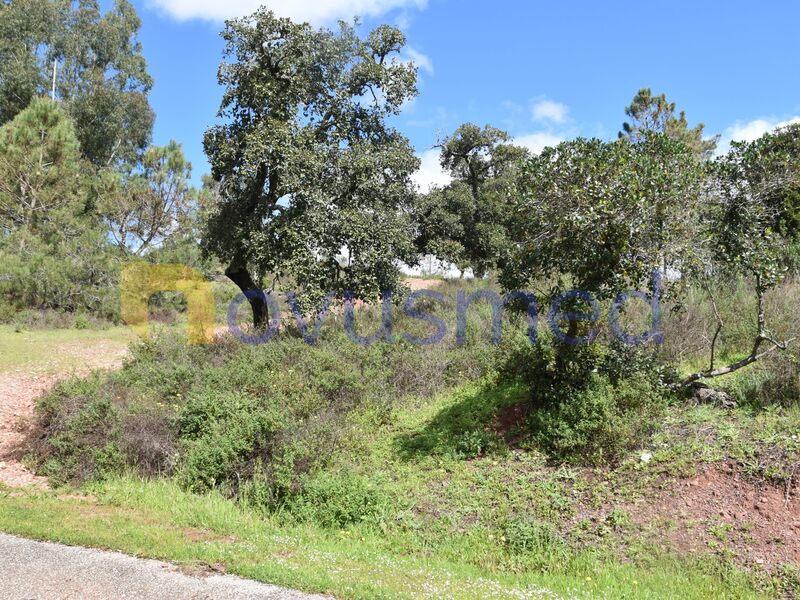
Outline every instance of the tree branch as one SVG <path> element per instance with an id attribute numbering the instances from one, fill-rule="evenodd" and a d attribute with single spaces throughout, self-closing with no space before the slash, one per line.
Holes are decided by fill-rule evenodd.
<path id="1" fill-rule="evenodd" d="M 747 357 L 723 367 L 714 369 L 714 347 L 717 335 L 712 343 L 712 357 L 709 369 L 691 374 L 674 387 L 681 388 L 703 379 L 709 379 L 732 373 L 761 359 L 776 350 L 785 350 L 797 339 L 796 337 L 780 342 L 776 340 L 767 332 L 765 311 L 764 292 L 761 276 L 757 273 L 756 278 L 757 314 L 757 325 L 758 329 L 751 352 Z M 761 351 L 762 345 L 766 342 L 771 345 L 765 350 Z M 718 319 L 718 323 L 722 323 L 715 305 L 714 309 Z"/>

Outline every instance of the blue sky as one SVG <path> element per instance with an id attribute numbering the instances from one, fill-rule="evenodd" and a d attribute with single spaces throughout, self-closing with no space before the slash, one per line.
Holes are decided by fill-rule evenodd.
<path id="1" fill-rule="evenodd" d="M 399 25 L 408 34 L 408 53 L 420 66 L 420 96 L 397 121 L 397 125 L 411 140 L 424 162 L 417 179 L 421 186 L 443 181 L 432 145 L 463 122 L 489 123 L 506 130 L 534 150 L 578 135 L 614 138 L 625 117 L 624 108 L 641 86 L 665 93 L 686 112 L 691 124 L 704 121 L 708 134 L 722 134 L 724 140 L 753 138 L 782 123 L 800 119 L 800 50 L 797 39 L 800 4 L 790 0 L 755 3 L 735 0 L 722 3 L 677 1 L 658 3 L 612 1 L 559 3 L 534 1 L 480 2 L 449 0 L 277 0 L 266 2 L 276 13 L 326 26 L 360 13 L 365 30 L 383 22 Z M 222 91 L 215 82 L 222 49 L 219 33 L 224 18 L 249 14 L 262 2 L 255 0 L 133 0 L 143 22 L 140 38 L 155 84 L 151 99 L 157 118 L 154 142 L 180 141 L 194 166 L 196 180 L 209 169 L 202 150 L 202 134 L 214 121 Z"/>

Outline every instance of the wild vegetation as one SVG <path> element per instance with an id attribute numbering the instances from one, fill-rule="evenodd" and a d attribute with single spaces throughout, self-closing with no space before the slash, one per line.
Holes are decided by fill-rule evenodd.
<path id="1" fill-rule="evenodd" d="M 534 155 L 497 128 L 466 123 L 438 144 L 451 184 L 417 191 L 410 180 L 419 160 L 391 120 L 416 93 L 416 66 L 399 58 L 406 41 L 400 29 L 384 25 L 362 36 L 351 24 L 329 31 L 279 18 L 267 10 L 226 23 L 220 119 L 203 140 L 213 171 L 196 190 L 179 144 L 151 145 L 150 80 L 137 38 L 139 20 L 126 0 L 104 15 L 93 1 L 17 0 L 0 4 L 0 316 L 16 330 L 60 324 L 85 329 L 119 321 L 119 270 L 132 260 L 190 265 L 214 281 L 220 321 L 234 295 L 247 294 L 250 316 L 232 316 L 245 332 L 259 334 L 276 318 L 263 293 L 278 297 L 284 318 L 267 344 L 247 344 L 221 330 L 210 345 L 188 345 L 180 326 L 185 300 L 167 294 L 154 296 L 151 313 L 174 325 L 133 346 L 123 369 L 64 382 L 38 400 L 26 461 L 56 492 L 0 496 L 0 528 L 18 533 L 105 545 L 177 560 L 222 564 L 236 573 L 348 597 L 698 597 L 794 596 L 799 588 L 796 495 L 800 426 L 796 309 L 800 187 L 800 125 L 789 126 L 715 156 L 716 143 L 661 93 L 637 92 L 617 141 L 576 138 Z M 412 296 L 399 267 L 418 263 L 429 254 L 477 277 L 438 283 Z M 786 513 L 769 518 L 735 504 L 729 491 L 744 480 L 767 508 L 777 497 Z M 707 498 L 678 491 L 692 483 L 731 501 L 715 512 L 675 513 L 676 500 L 708 505 Z M 96 520 L 74 525 L 91 501 L 134 533 L 126 539 Z M 63 516 L 70 528 L 32 518 L 35 512 Z M 62 488 L 91 493 L 94 499 L 57 497 Z M 316 340 L 312 319 L 324 307 Z M 207 539 L 186 541 L 174 528 Z M 170 526 L 159 539 L 153 522 Z M 497 331 L 498 303 L 507 309 Z M 792 521 L 789 533 L 773 524 Z M 439 332 L 437 343 L 418 342 Z"/>

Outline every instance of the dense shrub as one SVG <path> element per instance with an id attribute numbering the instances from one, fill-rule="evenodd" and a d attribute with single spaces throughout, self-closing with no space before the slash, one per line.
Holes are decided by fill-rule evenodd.
<path id="1" fill-rule="evenodd" d="M 555 386 L 536 401 L 544 399 L 545 405 L 533 412 L 530 420 L 534 440 L 553 457 L 575 462 L 594 464 L 616 463 L 627 452 L 643 443 L 652 432 L 664 407 L 665 399 L 664 392 L 656 387 L 642 374 L 619 380 L 615 384 L 606 374 L 592 374 L 582 387 L 566 386 Z"/>
<path id="2" fill-rule="evenodd" d="M 301 493 L 294 497 L 287 505 L 288 511 L 301 521 L 310 521 L 329 528 L 341 528 L 366 522 L 375 522 L 390 509 L 388 498 L 378 489 L 349 471 L 344 470 L 337 472 L 323 472 L 308 481 Z"/>
<path id="3" fill-rule="evenodd" d="M 143 475 L 148 476 L 168 475 L 173 471 L 176 454 L 176 437 L 170 413 L 158 406 L 142 412 L 129 414 L 121 425 L 120 447 L 126 458 L 126 462 Z"/>
<path id="4" fill-rule="evenodd" d="M 362 346 L 353 344 L 344 333 L 338 314 L 324 327 L 317 345 L 308 345 L 290 328 L 265 345 L 249 346 L 224 335 L 210 346 L 187 346 L 182 337 L 168 332 L 132 346 L 132 358 L 121 371 L 100 376 L 83 383 L 81 389 L 63 385 L 39 403 L 38 421 L 43 437 L 35 452 L 36 460 L 60 481 L 78 482 L 103 476 L 112 470 L 132 468 L 145 475 L 172 474 L 185 488 L 196 491 L 215 489 L 270 509 L 300 498 L 311 477 L 344 445 L 356 442 L 348 438 L 353 419 L 381 424 L 391 420 L 395 406 L 407 398 L 429 396 L 451 386 L 479 377 L 495 368 L 497 350 L 485 340 L 475 340 L 466 347 L 455 347 L 451 342 L 422 348 L 400 341 Z M 377 326 L 369 311 L 361 311 L 358 330 L 367 334 Z M 91 459 L 110 443 L 114 443 L 116 462 Z M 465 455 L 475 451 L 475 440 L 463 439 Z M 106 419 L 93 418 L 99 406 L 107 407 Z M 82 456 L 80 469 L 74 464 Z"/>
<path id="5" fill-rule="evenodd" d="M 352 343 L 342 329 L 341 315 L 332 314 L 316 345 L 307 345 L 291 326 L 265 345 L 249 346 L 224 335 L 210 346 L 188 346 L 178 334 L 164 334 L 132 346 L 132 359 L 121 371 L 91 379 L 79 391 L 66 385 L 49 396 L 39 407 L 39 423 L 44 434 L 36 458 L 59 481 L 80 481 L 101 476 L 113 469 L 133 468 L 146 475 L 172 474 L 188 489 L 198 491 L 216 489 L 263 507 L 274 508 L 296 499 L 310 480 L 344 446 L 358 442 L 349 438 L 354 420 L 380 425 L 392 421 L 395 406 L 413 397 L 427 397 L 496 372 L 500 386 L 479 386 L 402 447 L 410 455 L 435 451 L 460 459 L 469 459 L 505 448 L 503 437 L 490 427 L 499 410 L 527 401 L 527 422 L 513 436 L 533 442 L 554 459 L 595 464 L 614 461 L 647 438 L 665 401 L 662 382 L 670 376 L 651 351 L 604 344 L 576 349 L 568 361 L 560 363 L 549 336 L 542 331 L 539 345 L 530 345 L 523 320 L 510 317 L 501 347 L 490 345 L 490 306 L 478 302 L 470 312 L 470 334 L 464 347 L 453 344 L 453 303 L 446 303 L 435 310 L 448 321 L 450 336 L 441 344 L 419 347 L 400 340 L 363 346 Z M 376 330 L 378 311 L 359 311 L 358 330 L 364 335 Z M 396 323 L 397 332 L 416 324 L 401 316 Z M 109 442 L 115 447 L 114 461 L 103 458 Z M 107 419 L 92 417 L 105 405 Z"/>
<path id="6" fill-rule="evenodd" d="M 581 346 L 569 349 L 555 347 L 549 336 L 543 336 L 535 347 L 518 344 L 506 352 L 501 372 L 507 377 L 516 377 L 528 384 L 531 391 L 531 411 L 528 419 L 529 435 L 532 442 L 554 459 L 587 464 L 615 463 L 628 451 L 644 442 L 652 431 L 667 399 L 668 389 L 666 385 L 675 375 L 661 365 L 652 347 L 634 347 L 617 344 Z"/>
<path id="7" fill-rule="evenodd" d="M 193 395 L 180 410 L 177 419 L 181 451 L 177 472 L 178 480 L 186 487 L 194 491 L 204 491 L 235 483 L 235 477 L 249 476 L 248 462 L 258 456 L 269 458 L 270 443 L 281 427 L 280 407 L 266 401 L 260 402 L 252 396 L 231 392 L 215 393 L 209 390 L 204 390 Z"/>
<path id="8" fill-rule="evenodd" d="M 76 381 L 61 385 L 52 393 L 41 400 L 37 408 L 38 418 L 37 423 L 41 438 L 35 447 L 41 473 L 51 478 L 51 482 L 56 484 L 105 476 L 119 471 L 125 466 L 125 457 L 120 447 L 120 400 L 112 387 L 103 387 L 99 377 L 83 381 Z"/>

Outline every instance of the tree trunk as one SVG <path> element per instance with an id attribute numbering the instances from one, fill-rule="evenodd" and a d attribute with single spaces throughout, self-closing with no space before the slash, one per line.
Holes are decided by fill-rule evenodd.
<path id="1" fill-rule="evenodd" d="M 252 311 L 254 327 L 258 330 L 262 330 L 267 327 L 269 320 L 269 309 L 263 295 L 263 292 L 253 280 L 243 260 L 234 260 L 226 270 L 225 275 L 234 282 L 247 297 L 249 303 Z"/>
<path id="2" fill-rule="evenodd" d="M 576 345 L 569 344 L 565 341 L 560 341 L 556 347 L 556 367 L 559 372 L 565 373 L 570 370 L 570 365 L 575 355 Z M 579 321 L 570 319 L 568 322 L 568 329 L 565 335 L 568 338 L 575 338 L 579 337 L 580 331 L 580 325 Z"/>

